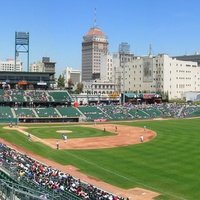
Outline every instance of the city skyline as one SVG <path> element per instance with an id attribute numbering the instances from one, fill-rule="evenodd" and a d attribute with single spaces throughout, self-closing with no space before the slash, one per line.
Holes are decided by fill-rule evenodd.
<path id="1" fill-rule="evenodd" d="M 55 1 L 42 0 L 28 1 L 22 0 L 17 2 L 13 0 L 1 2 L 0 25 L 1 25 L 0 50 L 0 60 L 4 60 L 7 58 L 14 58 L 14 43 L 15 31 L 30 32 L 30 63 L 40 60 L 45 56 L 49 56 L 51 60 L 56 62 L 56 72 L 57 76 L 63 71 L 66 66 L 70 66 L 76 69 L 81 69 L 81 45 L 83 37 L 94 24 L 94 9 L 96 8 L 97 12 L 96 16 L 97 22 L 97 26 L 107 35 L 109 43 L 109 49 L 110 53 L 118 51 L 118 45 L 122 42 L 128 42 L 131 46 L 131 51 L 137 55 L 147 55 L 149 45 L 152 44 L 153 54 L 165 53 L 171 56 L 190 54 L 200 51 L 200 41 L 197 39 L 200 34 L 200 26 L 198 22 L 199 17 L 198 8 L 200 4 L 197 0 L 176 0 L 162 1 L 156 0 L 152 1 L 144 0 L 138 1 L 132 0 L 118 1 L 110 0 L 96 1 L 88 0 L 84 1 L 78 0 L 72 2 L 63 0 Z M 24 58 L 20 54 L 20 58 Z"/>

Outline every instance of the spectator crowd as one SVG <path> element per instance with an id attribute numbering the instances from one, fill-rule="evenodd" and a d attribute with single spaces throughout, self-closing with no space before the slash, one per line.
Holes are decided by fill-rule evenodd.
<path id="1" fill-rule="evenodd" d="M 124 198 L 118 196 L 113 194 L 111 194 L 98 188 L 93 185 L 83 182 L 79 179 L 74 178 L 70 174 L 64 173 L 58 170 L 51 167 L 52 166 L 47 166 L 13 149 L 4 144 L 0 144 L 0 160 L 2 167 L 4 164 L 9 167 L 11 173 L 17 177 L 17 181 L 20 183 L 25 179 L 34 184 L 39 188 L 44 188 L 62 195 L 66 192 L 71 193 L 82 199 L 87 200 L 124 200 Z M 47 196 L 44 197 L 47 198 Z"/>

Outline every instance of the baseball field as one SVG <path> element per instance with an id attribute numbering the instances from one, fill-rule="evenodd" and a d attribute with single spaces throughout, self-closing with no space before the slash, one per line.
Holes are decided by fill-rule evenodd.
<path id="1" fill-rule="evenodd" d="M 93 125 L 90 127 L 77 125 L 61 124 L 43 124 L 27 125 L 29 124 L 20 125 L 24 131 L 32 134 L 32 141 L 29 141 L 26 134 L 14 129 L 4 129 L 5 125 L 0 125 L 0 137 L 2 141 L 7 141 L 16 148 L 28 154 L 31 153 L 36 154 L 46 159 L 62 165 L 67 165 L 76 167 L 81 172 L 94 179 L 103 181 L 119 188 L 129 190 L 135 187 L 142 188 L 156 192 L 160 194 L 156 199 L 171 200 L 191 200 L 200 199 L 200 189 L 199 191 L 200 180 L 200 119 L 180 119 L 178 120 L 162 120 L 118 123 L 111 126 L 119 128 L 115 133 L 114 127 L 112 132 L 106 124 L 100 127 Z M 140 131 L 144 131 L 144 138 L 146 133 L 142 128 L 146 126 L 147 132 L 151 130 L 156 134 L 147 141 L 128 144 L 111 147 L 93 149 L 65 148 L 63 146 L 78 138 L 81 144 L 83 138 L 101 138 L 103 139 L 115 137 L 120 129 L 129 134 L 135 134 Z M 61 147 L 58 151 L 54 147 L 57 140 L 61 141 Z M 62 141 L 62 134 L 66 134 L 68 138 L 66 144 Z M 133 132 L 129 131 L 134 129 L 138 131 Z M 136 127 L 142 127 L 137 130 Z M 106 130 L 102 129 L 106 126 Z M 137 136 L 139 142 L 139 134 Z"/>

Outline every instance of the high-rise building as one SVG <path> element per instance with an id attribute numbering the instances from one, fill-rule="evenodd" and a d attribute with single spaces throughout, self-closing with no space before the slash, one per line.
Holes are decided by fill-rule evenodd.
<path id="1" fill-rule="evenodd" d="M 113 55 L 108 53 L 109 54 L 106 54 L 102 55 L 101 60 L 100 78 L 101 80 L 109 82 L 113 82 L 114 81 L 113 78 Z"/>
<path id="2" fill-rule="evenodd" d="M 123 92 L 125 88 L 124 87 L 123 81 L 125 80 L 124 75 L 125 77 L 125 73 L 124 72 L 126 63 L 130 62 L 135 58 L 133 53 L 130 50 L 130 46 L 127 42 L 123 42 L 119 44 L 119 50 L 118 52 L 113 54 L 113 78 L 114 82 L 116 85 L 116 91 L 120 92 L 119 93 Z"/>
<path id="3" fill-rule="evenodd" d="M 0 71 L 18 71 L 18 72 L 22 71 L 23 68 L 22 63 L 21 61 L 17 60 L 16 63 L 16 69 L 15 66 L 15 60 L 13 59 L 8 59 L 5 61 L 0 61 Z"/>
<path id="4" fill-rule="evenodd" d="M 101 29 L 95 26 L 93 26 L 83 38 L 82 47 L 82 81 L 89 81 L 91 80 L 100 79 L 101 62 L 101 58 L 103 54 L 107 54 L 108 50 L 108 41 L 106 36 L 102 31 Z"/>

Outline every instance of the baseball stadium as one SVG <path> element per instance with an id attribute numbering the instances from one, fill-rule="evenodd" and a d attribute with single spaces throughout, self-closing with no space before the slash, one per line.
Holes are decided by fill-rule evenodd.
<path id="1" fill-rule="evenodd" d="M 0 153 L 1 157 L 0 184 L 0 193 L 1 199 L 16 199 L 29 200 L 44 199 L 77 200 L 81 199 L 102 200 L 153 200 L 191 200 L 198 199 L 200 195 L 198 188 L 200 184 L 199 175 L 200 137 L 199 133 L 200 123 L 200 107 L 196 105 L 166 103 L 137 105 L 129 104 L 121 105 L 117 104 L 105 105 L 101 104 L 95 105 L 66 105 L 66 101 L 73 101 L 73 97 L 65 90 L 29 90 L 1 89 L 0 94 L 0 122 Z"/>

